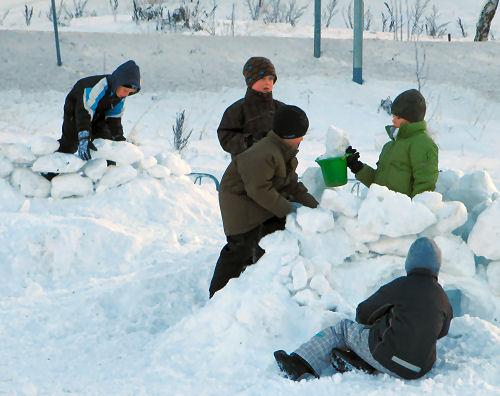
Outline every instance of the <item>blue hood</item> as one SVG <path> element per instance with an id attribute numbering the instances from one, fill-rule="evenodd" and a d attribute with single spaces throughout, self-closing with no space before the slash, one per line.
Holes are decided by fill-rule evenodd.
<path id="1" fill-rule="evenodd" d="M 433 240 L 426 237 L 420 237 L 411 245 L 406 259 L 405 268 L 408 274 L 413 270 L 417 268 L 427 269 L 431 271 L 433 275 L 438 276 L 441 264 L 441 252 L 438 246 Z"/>
<path id="2" fill-rule="evenodd" d="M 132 59 L 119 66 L 110 76 L 109 79 L 112 92 L 116 92 L 116 89 L 120 86 L 127 86 L 136 89 L 136 94 L 141 89 L 140 82 L 140 70 L 136 63 Z"/>

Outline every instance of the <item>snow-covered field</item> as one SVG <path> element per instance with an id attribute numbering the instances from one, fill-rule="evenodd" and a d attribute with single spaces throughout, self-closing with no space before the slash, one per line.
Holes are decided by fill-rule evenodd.
<path id="1" fill-rule="evenodd" d="M 222 111 L 245 92 L 241 66 L 250 55 L 271 57 L 278 72 L 275 98 L 303 107 L 312 125 L 299 154 L 299 172 L 318 196 L 322 189 L 314 159 L 324 153 L 330 124 L 346 132 L 364 161 L 373 164 L 386 137 L 383 127 L 391 118 L 378 108 L 380 100 L 415 86 L 415 44 L 383 39 L 385 35 L 375 32 L 365 44 L 365 85 L 351 83 L 352 44 L 339 14 L 322 45 L 322 58 L 312 58 L 311 3 L 299 27 L 252 25 L 243 4 L 237 3 L 239 37 L 166 34 L 132 24 L 126 3 L 115 25 L 103 1 L 89 0 L 89 10 L 96 9 L 100 17 L 75 20 L 61 32 L 63 67 L 56 67 L 54 43 L 45 11 L 48 2 L 35 1 L 32 27 L 25 28 L 19 0 L 1 0 L 0 15 L 11 9 L 0 28 L 0 342 L 0 394 L 27 395 L 95 394 L 100 395 L 298 395 L 365 394 L 500 395 L 500 206 L 495 185 L 500 187 L 500 109 L 498 43 L 446 42 L 428 40 L 418 45 L 426 52 L 427 66 L 423 95 L 428 99 L 428 122 L 440 148 L 440 168 L 457 170 L 442 173 L 437 194 L 426 194 L 413 201 L 382 189 L 326 191 L 319 210 L 302 209 L 288 219 L 287 229 L 263 240 L 266 256 L 208 301 L 208 285 L 224 238 L 214 185 L 207 179 L 199 187 L 186 172 L 209 172 L 220 178 L 230 160 L 215 137 Z M 297 384 L 280 377 L 271 352 L 277 349 L 292 350 L 324 326 L 353 315 L 356 305 L 382 284 L 403 273 L 405 251 L 416 235 L 434 235 L 444 254 L 441 280 L 445 289 L 462 291 L 461 316 L 453 320 L 449 336 L 439 342 L 437 366 L 423 379 L 411 382 L 353 372 Z M 79 161 L 47 157 L 60 133 L 64 96 L 79 77 L 110 71 L 127 59 L 135 59 L 141 68 L 144 90 L 127 100 L 124 122 L 125 134 L 133 145 L 99 146 L 102 158 L 114 154 L 119 166 L 106 169 L 98 159 L 78 177 Z M 439 2 L 445 20 L 460 16 L 472 27 L 480 8 L 479 1 Z M 177 111 L 186 110 L 188 129 L 194 130 L 188 148 L 179 156 L 172 151 L 172 129 Z M 29 171 L 67 165 L 68 174 L 54 179 L 52 185 Z M 220 18 L 228 17 L 233 1 L 220 1 Z M 451 232 L 466 221 L 461 230 L 468 243 Z M 367 1 L 376 14 L 382 7 Z M 74 193 L 81 197 L 59 198 Z"/>

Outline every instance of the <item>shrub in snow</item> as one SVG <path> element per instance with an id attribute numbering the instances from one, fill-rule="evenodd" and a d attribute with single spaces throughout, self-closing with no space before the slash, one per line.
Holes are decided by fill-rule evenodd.
<path id="1" fill-rule="evenodd" d="M 30 148 L 32 153 L 37 156 L 42 156 L 51 154 L 55 152 L 59 147 L 59 142 L 55 139 L 49 137 L 43 136 L 40 136 L 33 138 L 30 144 Z"/>
<path id="2" fill-rule="evenodd" d="M 394 192 L 385 187 L 374 184 L 369 189 L 367 197 L 362 203 L 358 213 L 358 217 L 360 225 L 366 228 L 372 233 L 394 237 L 417 234 L 423 231 L 428 227 L 436 223 L 437 219 L 435 215 L 424 205 L 418 202 L 413 202 L 410 198 L 405 195 Z"/>
<path id="3" fill-rule="evenodd" d="M 0 178 L 3 178 L 8 176 L 12 173 L 13 169 L 13 166 L 11 162 L 5 157 L 1 155 L 0 156 Z"/>
<path id="4" fill-rule="evenodd" d="M 153 177 L 156 178 L 160 179 L 169 177 L 171 174 L 171 170 L 166 167 L 162 165 L 154 165 L 154 166 L 147 169 L 148 174 Z"/>
<path id="5" fill-rule="evenodd" d="M 495 295 L 500 296 L 500 261 L 494 261 L 496 262 L 492 262 L 488 265 L 487 272 L 487 277 L 490 288 L 493 292 Z"/>
<path id="6" fill-rule="evenodd" d="M 31 151 L 28 147 L 22 144 L 0 144 L 0 155 L 4 156 L 8 159 L 15 164 L 22 165 L 28 165 L 32 164 L 35 159 L 35 157 Z"/>
<path id="7" fill-rule="evenodd" d="M 170 169 L 172 175 L 177 176 L 182 176 L 191 173 L 191 168 L 188 163 L 181 158 L 179 154 L 174 153 L 170 152 L 164 152 L 157 155 L 156 158 L 159 164 L 164 166 Z"/>
<path id="8" fill-rule="evenodd" d="M 483 211 L 479 216 L 469 236 L 468 245 L 477 256 L 483 256 L 491 260 L 500 260 L 500 238 L 500 199 L 492 203 L 490 207 Z"/>
<path id="9" fill-rule="evenodd" d="M 457 184 L 449 189 L 445 196 L 446 200 L 462 201 L 470 212 L 475 206 L 492 197 L 493 193 L 498 192 L 489 174 L 484 171 L 477 171 L 461 177 Z"/>
<path id="10" fill-rule="evenodd" d="M 51 182 L 52 183 L 51 194 L 52 198 L 65 198 L 74 196 L 77 197 L 83 197 L 89 195 L 93 192 L 93 184 L 91 179 L 87 177 L 83 177 L 78 174 L 63 174 L 53 178 Z"/>
<path id="11" fill-rule="evenodd" d="M 101 158 L 115 162 L 119 166 L 132 164 L 143 159 L 143 153 L 137 146 L 129 142 L 123 141 L 113 141 L 105 139 L 97 139 L 93 142 L 98 151 L 91 151 L 92 158 Z"/>
<path id="12" fill-rule="evenodd" d="M 101 179 L 106 171 L 107 167 L 107 161 L 101 157 L 96 159 L 92 159 L 86 162 L 82 170 L 86 176 L 87 176 L 95 182 Z"/>
<path id="13" fill-rule="evenodd" d="M 132 166 L 129 165 L 125 166 L 109 166 L 101 179 L 98 183 L 96 188 L 96 192 L 99 193 L 108 189 L 114 188 L 126 183 L 133 179 L 137 176 L 137 171 Z"/>
<path id="14" fill-rule="evenodd" d="M 12 172 L 11 177 L 11 184 L 22 192 L 25 196 L 29 197 L 44 198 L 48 196 L 50 192 L 51 187 L 51 183 L 39 174 L 33 172 L 29 169 L 25 168 L 17 168 Z"/>
<path id="15" fill-rule="evenodd" d="M 57 152 L 52 154 L 38 158 L 33 164 L 32 169 L 35 172 L 40 172 L 45 173 L 49 172 L 58 173 L 73 173 L 79 171 L 86 163 L 78 157 L 72 154 L 69 154 Z"/>

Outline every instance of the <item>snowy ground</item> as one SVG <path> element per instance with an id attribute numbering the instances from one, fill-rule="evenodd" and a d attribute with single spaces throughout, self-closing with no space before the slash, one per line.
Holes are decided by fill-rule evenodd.
<path id="1" fill-rule="evenodd" d="M 467 245 L 451 235 L 448 227 L 463 216 L 464 207 L 440 207 L 433 196 L 416 208 L 408 223 L 420 229 L 394 224 L 390 230 L 375 229 L 377 222 L 365 213 L 383 214 L 381 204 L 374 211 L 360 210 L 356 196 L 348 192 L 332 200 L 343 208 L 325 202 L 323 210 L 290 218 L 286 232 L 275 234 L 264 242 L 268 255 L 208 302 L 208 284 L 224 238 L 215 190 L 208 180 L 200 188 L 189 178 L 175 174 L 152 177 L 150 172 L 137 166 L 137 176 L 125 184 L 80 198 L 27 198 L 12 186 L 12 177 L 0 178 L 0 393 L 26 395 L 47 394 L 290 395 L 373 394 L 492 395 L 500 393 L 500 297 L 499 206 L 497 201 L 483 214 Z M 141 66 L 144 91 L 127 100 L 124 122 L 126 136 L 147 155 L 172 151 L 171 128 L 177 112 L 185 108 L 193 138 L 182 156 L 194 171 L 208 171 L 220 177 L 230 159 L 218 146 L 215 132 L 223 110 L 244 93 L 241 66 L 250 55 L 265 55 L 274 61 L 278 75 L 275 98 L 304 107 L 312 126 L 299 154 L 300 173 L 314 165 L 314 159 L 324 152 L 328 127 L 332 124 L 348 133 L 352 144 L 360 150 L 364 161 L 373 164 L 385 139 L 383 128 L 390 116 L 376 110 L 381 99 L 415 86 L 414 44 L 370 39 L 365 46 L 365 84 L 361 87 L 350 82 L 352 41 L 327 39 L 323 43 L 323 57 L 312 59 L 312 41 L 306 38 L 248 37 L 199 37 L 150 33 L 127 36 L 109 33 L 63 32 L 62 41 L 63 67 L 54 66 L 53 36 L 48 32 L 0 30 L 0 141 L 1 153 L 12 156 L 32 153 L 37 137 L 59 138 L 64 96 L 78 77 L 108 71 L 131 57 Z M 439 343 L 436 368 L 422 380 L 411 382 L 353 373 L 293 384 L 279 376 L 271 353 L 279 347 L 290 351 L 321 328 L 343 317 L 352 317 L 356 304 L 389 279 L 402 274 L 404 249 L 416 234 L 437 232 L 432 215 L 440 225 L 441 247 L 448 252 L 441 279 L 446 288 L 458 288 L 464 293 L 463 316 L 453 320 L 450 335 Z M 440 169 L 486 170 L 500 187 L 499 132 L 500 112 L 498 44 L 423 42 L 429 67 L 423 92 L 429 103 L 428 121 L 440 147 Z M 391 209 L 409 205 L 406 200 L 379 192 Z M 358 239 L 357 223 L 373 228 Z M 490 263 L 474 262 L 473 252 L 489 258 Z M 479 199 L 496 198 L 491 188 Z M 20 5 L 9 0 L 0 9 Z M 93 31 L 94 22 L 81 30 Z M 0 172 L 7 167 L 0 157 Z"/>

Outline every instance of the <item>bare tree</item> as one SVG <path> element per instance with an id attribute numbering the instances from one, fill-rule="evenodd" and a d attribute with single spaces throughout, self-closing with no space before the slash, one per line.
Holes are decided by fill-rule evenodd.
<path id="1" fill-rule="evenodd" d="M 426 62 L 426 52 L 423 46 L 421 52 L 419 48 L 419 42 L 417 38 L 414 42 L 415 54 L 415 64 L 416 68 L 415 71 L 418 89 L 420 93 L 426 82 L 428 69 Z"/>
<path id="2" fill-rule="evenodd" d="M 262 9 L 264 6 L 264 0 L 246 0 L 246 4 L 249 10 L 250 16 L 253 21 L 258 20 L 260 16 Z"/>
<path id="3" fill-rule="evenodd" d="M 231 34 L 233 38 L 235 34 L 235 5 L 233 2 L 232 6 L 231 21 Z"/>
<path id="4" fill-rule="evenodd" d="M 10 11 L 10 9 L 7 9 L 1 17 L 0 15 L 0 26 L 2 26 L 4 21 L 8 15 Z"/>
<path id="5" fill-rule="evenodd" d="M 476 27 L 476 35 L 474 41 L 487 41 L 489 36 L 491 23 L 494 17 L 499 4 L 499 0 L 486 0 L 482 10 L 478 21 Z"/>
<path id="6" fill-rule="evenodd" d="M 298 21 L 304 13 L 307 8 L 307 5 L 303 6 L 297 6 L 297 0 L 288 0 L 288 3 L 284 4 L 281 3 L 281 0 L 267 0 L 267 5 L 263 12 L 263 19 L 264 23 L 289 23 L 294 27 Z"/>
<path id="7" fill-rule="evenodd" d="M 408 32 L 411 28 L 411 36 L 418 36 L 424 31 L 424 27 L 422 21 L 424 15 L 428 8 L 430 0 L 415 0 L 414 5 L 410 9 L 408 17 Z"/>
<path id="8" fill-rule="evenodd" d="M 117 19 L 117 13 L 119 4 L 119 0 L 109 0 L 110 7 L 113 15 L 114 21 L 115 23 Z"/>
<path id="9" fill-rule="evenodd" d="M 25 22 L 27 26 L 30 26 L 31 21 L 33 13 L 33 6 L 28 6 L 26 3 L 25 5 L 24 12 Z"/>
<path id="10" fill-rule="evenodd" d="M 326 9 L 323 14 L 323 19 L 326 20 L 325 27 L 329 29 L 333 16 L 337 14 L 337 10 L 338 0 L 330 0 L 328 4 L 326 5 Z"/>
<path id="11" fill-rule="evenodd" d="M 426 21 L 425 28 L 427 35 L 435 38 L 437 37 L 441 37 L 445 35 L 447 31 L 447 26 L 449 22 L 444 23 L 440 23 L 438 20 L 440 15 L 437 7 L 433 5 L 431 14 L 426 17 Z"/>
<path id="12" fill-rule="evenodd" d="M 386 2 L 384 2 L 384 4 L 387 10 L 387 16 L 382 10 L 381 14 L 382 18 L 382 31 L 394 32 L 397 23 L 396 20 L 394 12 L 393 7 Z"/>
<path id="13" fill-rule="evenodd" d="M 457 25 L 460 31 L 463 38 L 466 38 L 468 35 L 466 31 L 465 26 L 463 22 L 459 16 L 457 20 Z"/>
<path id="14" fill-rule="evenodd" d="M 73 16 L 75 18 L 79 18 L 85 15 L 85 9 L 88 2 L 88 0 L 73 0 L 74 9 Z"/>
<path id="15" fill-rule="evenodd" d="M 188 132 L 186 131 L 185 120 L 185 110 L 183 110 L 176 114 L 176 122 L 172 127 L 173 137 L 173 141 L 174 149 L 180 153 L 184 149 L 185 149 L 189 142 L 193 129 Z"/>
<path id="16" fill-rule="evenodd" d="M 345 24 L 348 29 L 352 29 L 354 28 L 353 17 L 353 7 L 352 0 L 351 0 L 349 4 L 348 5 L 347 10 L 343 9 L 342 13 L 344 21 Z"/>

